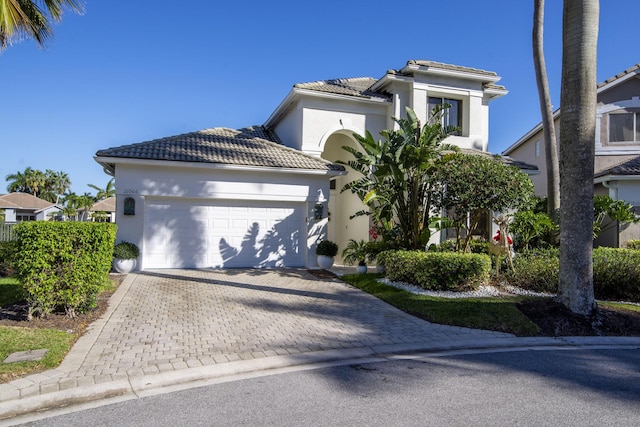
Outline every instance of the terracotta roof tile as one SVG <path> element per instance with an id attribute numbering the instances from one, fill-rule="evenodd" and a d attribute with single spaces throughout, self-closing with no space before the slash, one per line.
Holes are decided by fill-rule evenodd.
<path id="1" fill-rule="evenodd" d="M 207 163 L 233 165 L 278 168 L 337 171 L 344 171 L 344 167 L 284 146 L 275 134 L 261 126 L 256 126 L 236 130 L 225 128 L 213 128 L 154 140 L 101 150 L 95 154 L 99 157 L 126 158 L 146 160 L 156 160 Z"/>

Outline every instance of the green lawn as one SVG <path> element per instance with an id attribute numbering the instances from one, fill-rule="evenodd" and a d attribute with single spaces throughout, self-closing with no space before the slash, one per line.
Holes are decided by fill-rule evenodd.
<path id="1" fill-rule="evenodd" d="M 7 364 L 0 363 L 0 378 L 0 383 L 9 381 L 23 375 L 58 366 L 70 348 L 76 337 L 74 334 L 54 329 L 43 329 L 19 327 L 0 326 L 0 362 L 4 360 L 8 355 L 15 352 L 48 348 L 48 354 L 40 361 L 18 362 Z M 13 278 L 0 278 L 0 306 L 6 306 L 25 299 L 26 294 L 17 280 Z"/>
<path id="2" fill-rule="evenodd" d="M 349 275 L 341 276 L 343 280 L 410 314 L 434 323 L 490 330 L 513 333 L 518 336 L 532 336 L 537 334 L 539 328 L 519 311 L 515 304 L 524 297 L 476 298 L 452 299 L 418 295 L 377 282 L 379 276 L 371 274 L 363 275 Z"/>

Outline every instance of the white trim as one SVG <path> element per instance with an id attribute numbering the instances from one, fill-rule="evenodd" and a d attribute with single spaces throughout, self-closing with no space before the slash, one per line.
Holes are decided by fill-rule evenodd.
<path id="1" fill-rule="evenodd" d="M 346 175 L 346 171 L 320 170 L 272 167 L 221 164 L 217 163 L 191 162 L 163 160 L 140 159 L 113 157 L 107 157 L 95 156 L 93 160 L 104 166 L 108 163 L 119 164 L 176 167 L 201 169 L 232 170 L 258 172 L 281 173 L 289 173 L 315 175 Z M 315 160 L 316 158 L 306 153 L 301 153 Z"/>
<path id="2" fill-rule="evenodd" d="M 381 98 L 365 98 L 352 95 L 345 95 L 300 88 L 294 87 L 276 109 L 263 124 L 264 128 L 269 128 L 273 126 L 284 113 L 288 110 L 289 106 L 303 96 L 307 96 L 315 98 L 322 98 L 342 101 L 347 100 L 355 102 L 369 103 L 378 105 L 391 104 L 391 101 Z"/>
<path id="3" fill-rule="evenodd" d="M 640 176 L 638 175 L 603 175 L 603 176 L 595 178 L 594 180 L 594 184 L 597 184 L 602 183 L 606 181 L 640 181 Z"/>

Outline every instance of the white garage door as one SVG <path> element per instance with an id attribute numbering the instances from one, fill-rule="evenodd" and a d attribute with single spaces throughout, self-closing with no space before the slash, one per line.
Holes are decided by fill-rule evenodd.
<path id="1" fill-rule="evenodd" d="M 213 201 L 209 202 L 182 200 L 147 200 L 145 210 L 144 268 L 212 268 L 257 267 L 290 267 L 303 266 L 306 247 L 306 233 L 304 205 L 300 203 L 253 201 Z"/>

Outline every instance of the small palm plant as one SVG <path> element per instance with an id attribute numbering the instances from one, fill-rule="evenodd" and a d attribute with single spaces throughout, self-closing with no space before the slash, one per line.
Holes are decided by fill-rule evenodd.
<path id="1" fill-rule="evenodd" d="M 366 259 L 369 253 L 369 248 L 368 243 L 363 240 L 357 241 L 351 238 L 342 253 L 343 261 L 347 264 L 352 265 L 356 263 L 361 266 L 366 266 Z"/>

